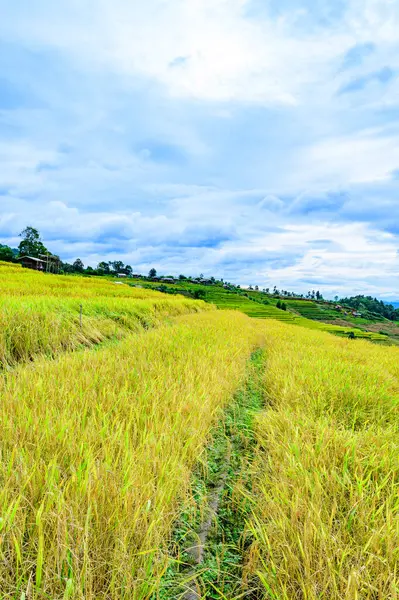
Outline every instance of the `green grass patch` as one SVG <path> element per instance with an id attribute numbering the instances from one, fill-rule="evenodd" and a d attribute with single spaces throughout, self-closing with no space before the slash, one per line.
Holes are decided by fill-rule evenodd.
<path id="1" fill-rule="evenodd" d="M 261 383 L 264 361 L 263 351 L 259 350 L 252 354 L 245 383 L 224 413 L 219 425 L 214 429 L 206 450 L 200 460 L 192 478 L 191 492 L 176 524 L 170 548 L 170 563 L 160 587 L 154 598 L 165 600 L 193 597 L 215 599 L 236 597 L 250 588 L 244 586 L 242 577 L 244 556 L 252 540 L 243 536 L 246 521 L 251 514 L 250 491 L 252 484 L 252 465 L 255 443 L 253 420 L 263 407 L 263 394 Z M 202 551 L 197 550 L 204 538 L 203 528 L 210 515 L 212 519 Z M 215 510 L 213 514 L 209 515 L 210 503 Z M 215 493 L 219 498 L 215 509 Z"/>

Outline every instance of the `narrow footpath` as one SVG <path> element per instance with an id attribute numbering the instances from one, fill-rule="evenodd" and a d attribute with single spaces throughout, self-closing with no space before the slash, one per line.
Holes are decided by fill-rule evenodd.
<path id="1" fill-rule="evenodd" d="M 264 354 L 261 349 L 252 353 L 244 383 L 224 412 L 223 417 L 215 428 L 205 454 L 193 475 L 189 497 L 176 524 L 170 551 L 171 560 L 160 588 L 154 598 L 165 600 L 187 600 L 255 598 L 250 582 L 244 582 L 243 577 L 244 558 L 251 541 L 245 531 L 246 522 L 251 512 L 252 464 L 254 459 L 255 443 L 253 432 L 253 422 L 256 415 L 263 408 L 264 402 L 261 382 L 264 365 Z"/>

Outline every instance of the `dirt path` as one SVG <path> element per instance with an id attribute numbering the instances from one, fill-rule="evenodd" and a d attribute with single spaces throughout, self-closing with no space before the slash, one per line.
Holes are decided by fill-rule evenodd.
<path id="1" fill-rule="evenodd" d="M 261 379 L 264 363 L 263 351 L 256 351 L 251 357 L 245 382 L 225 411 L 222 419 L 213 432 L 206 454 L 192 478 L 190 500 L 187 507 L 183 509 L 176 528 L 171 556 L 171 566 L 156 597 L 165 600 L 199 600 L 209 598 L 235 597 L 244 592 L 242 576 L 245 542 L 244 535 L 246 519 L 250 513 L 246 491 L 251 488 L 251 466 L 253 462 L 255 444 L 252 427 L 255 416 L 263 407 Z"/>
<path id="2" fill-rule="evenodd" d="M 213 524 L 217 519 L 222 493 L 225 487 L 228 474 L 228 458 L 226 455 L 226 468 L 222 473 L 219 482 L 217 486 L 210 495 L 205 519 L 200 524 L 198 531 L 198 543 L 195 545 L 186 549 L 188 556 L 192 558 L 197 568 L 203 564 L 205 557 L 205 552 L 208 540 Z M 199 590 L 188 588 L 182 597 L 182 600 L 201 600 L 201 594 L 197 591 Z M 189 578 L 195 582 L 196 570 L 195 568 L 187 574 Z"/>

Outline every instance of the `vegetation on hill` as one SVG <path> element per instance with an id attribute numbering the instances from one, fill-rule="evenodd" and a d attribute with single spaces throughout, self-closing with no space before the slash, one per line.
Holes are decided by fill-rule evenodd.
<path id="1" fill-rule="evenodd" d="M 186 289 L 190 289 L 190 285 L 197 285 L 192 295 L 197 299 L 206 299 L 207 293 L 203 286 L 223 287 L 225 290 L 245 296 L 251 300 L 262 304 L 267 304 L 269 298 L 277 299 L 273 306 L 282 310 L 291 310 L 307 318 L 323 321 L 336 319 L 338 315 L 335 309 L 338 299 L 337 295 L 334 302 L 324 301 L 322 293 L 318 290 L 310 290 L 306 295 L 284 290 L 279 290 L 277 286 L 260 289 L 258 285 L 252 286 L 247 289 L 241 289 L 240 285 L 235 285 L 214 277 L 204 278 L 203 273 L 198 277 L 189 276 L 181 274 L 177 277 L 169 276 L 160 276 L 155 268 L 151 268 L 147 276 L 139 275 L 140 281 L 145 285 L 149 283 L 159 282 L 158 290 L 167 293 L 177 289 L 168 287 L 168 284 L 178 284 Z M 366 319 L 374 321 L 381 319 L 387 319 L 392 321 L 399 320 L 399 309 L 369 296 L 359 296 L 344 298 L 339 301 L 345 310 L 351 311 L 356 310 Z M 110 276 L 123 275 L 129 278 L 133 277 L 133 267 L 120 260 L 108 261 L 100 261 L 95 269 L 90 266 L 86 267 L 81 259 L 77 258 L 72 264 L 60 260 L 58 267 L 61 274 L 75 274 L 93 276 Z M 51 254 L 44 245 L 39 231 L 32 226 L 28 226 L 20 233 L 21 241 L 17 250 L 4 245 L 0 244 L 0 261 L 16 262 L 18 258 L 24 255 L 28 255 L 36 258 Z"/>
<path id="2" fill-rule="evenodd" d="M 21 232 L 20 236 L 22 239 L 20 243 L 18 248 L 20 257 L 25 255 L 33 257 L 39 257 L 43 255 L 49 254 L 49 250 L 45 247 L 41 239 L 40 234 L 38 230 L 30 226 L 28 226 Z"/>
<path id="3" fill-rule="evenodd" d="M 376 343 L 384 344 L 389 343 L 393 338 L 378 331 L 369 331 L 365 328 L 353 326 L 353 317 L 348 317 L 347 325 L 343 325 L 344 321 L 340 312 L 334 309 L 334 305 L 327 303 L 317 303 L 311 300 L 287 298 L 281 302 L 279 297 L 271 296 L 259 291 L 242 289 L 238 287 L 217 283 L 204 285 L 187 279 L 174 283 L 161 284 L 142 279 L 138 280 L 133 279 L 128 284 L 146 289 L 155 289 L 168 294 L 181 294 L 194 298 L 200 298 L 212 304 L 223 310 L 238 310 L 253 318 L 266 319 L 273 319 L 313 329 L 320 329 L 342 337 L 352 336 L 356 338 L 368 339 Z M 341 318 L 339 324 L 334 323 L 337 317 Z M 363 323 L 368 321 L 359 320 Z"/>
<path id="4" fill-rule="evenodd" d="M 15 262 L 16 259 L 19 253 L 18 250 L 12 248 L 6 245 L 0 244 L 0 261 L 11 262 Z"/>
<path id="5" fill-rule="evenodd" d="M 340 303 L 345 306 L 350 307 L 366 315 L 381 317 L 394 321 L 399 319 L 399 310 L 394 307 L 393 305 L 384 303 L 383 301 L 371 296 L 358 295 L 353 297 L 341 298 Z"/>

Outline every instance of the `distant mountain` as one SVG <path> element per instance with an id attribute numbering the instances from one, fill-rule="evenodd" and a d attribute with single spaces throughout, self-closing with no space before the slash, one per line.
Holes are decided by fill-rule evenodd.
<path id="1" fill-rule="evenodd" d="M 15 257 L 17 257 L 19 253 L 19 250 L 17 249 L 11 248 L 12 251 Z M 0 243 L 0 248 L 7 248 L 9 247 L 5 245 Z"/>
<path id="2" fill-rule="evenodd" d="M 393 308 L 399 308 L 399 301 L 386 301 L 386 303 L 391 304 L 395 307 Z"/>

